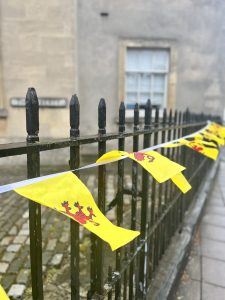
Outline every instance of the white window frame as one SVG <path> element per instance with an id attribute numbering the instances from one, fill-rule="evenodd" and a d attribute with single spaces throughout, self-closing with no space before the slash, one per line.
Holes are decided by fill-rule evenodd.
<path id="1" fill-rule="evenodd" d="M 125 101 L 126 91 L 125 83 L 126 77 L 126 65 L 127 49 L 130 48 L 151 49 L 155 50 L 160 49 L 164 49 L 169 51 L 169 58 L 168 71 L 165 82 L 166 84 L 165 90 L 164 105 L 167 109 L 175 109 L 176 105 L 176 92 L 177 70 L 177 56 L 176 41 L 171 39 L 172 40 L 166 39 L 138 40 L 122 39 L 119 44 L 119 74 L 118 91 L 119 95 L 118 96 L 118 105 L 123 101 Z M 132 109 L 127 109 L 127 117 L 133 116 Z M 143 110 L 141 108 L 140 113 L 140 117 L 144 114 Z M 160 111 L 160 116 L 162 113 L 162 108 Z"/>

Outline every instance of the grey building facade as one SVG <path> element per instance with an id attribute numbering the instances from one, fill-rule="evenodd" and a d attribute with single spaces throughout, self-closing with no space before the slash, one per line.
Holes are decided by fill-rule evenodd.
<path id="1" fill-rule="evenodd" d="M 165 0 L 116 0 L 112 1 L 100 0 L 67 0 L 62 2 L 58 0 L 21 2 L 16 0 L 8 2 L 1 0 L 0 90 L 1 106 L 0 133 L 2 137 L 14 137 L 23 136 L 24 127 L 18 127 L 18 120 L 24 120 L 24 112 L 22 108 L 13 106 L 10 99 L 17 97 L 24 97 L 28 86 L 35 86 L 40 97 L 52 99 L 56 98 L 69 99 L 74 92 L 79 96 L 81 108 L 81 125 L 82 133 L 96 133 L 97 105 L 100 98 L 105 97 L 107 104 L 107 124 L 110 132 L 116 128 L 119 103 L 124 100 L 127 107 L 127 119 L 132 118 L 132 108 L 135 102 L 139 102 L 141 108 L 147 99 L 151 98 L 153 105 L 182 110 L 188 107 L 192 111 L 218 114 L 223 115 L 225 103 L 224 99 L 225 35 L 225 1 L 193 0 L 171 1 Z M 53 108 L 43 107 L 40 113 L 40 136 L 64 137 L 68 135 L 68 101 L 67 106 L 54 108 L 54 119 L 51 119 Z M 58 129 L 55 119 L 62 120 Z"/>

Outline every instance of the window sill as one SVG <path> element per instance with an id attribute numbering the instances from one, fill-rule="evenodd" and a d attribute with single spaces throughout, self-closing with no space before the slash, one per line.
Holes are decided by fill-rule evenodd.
<path id="1" fill-rule="evenodd" d="M 125 120 L 126 124 L 132 124 L 134 120 L 134 110 L 132 109 L 126 109 Z M 145 115 L 145 111 L 144 109 L 140 109 L 139 112 L 139 120 L 140 124 L 142 124 L 144 123 Z M 163 116 L 163 109 L 159 109 L 159 118 L 161 119 Z M 152 112 L 152 122 L 154 122 L 155 114 L 155 109 L 153 109 Z M 114 121 L 118 124 L 119 124 L 118 118 Z"/>

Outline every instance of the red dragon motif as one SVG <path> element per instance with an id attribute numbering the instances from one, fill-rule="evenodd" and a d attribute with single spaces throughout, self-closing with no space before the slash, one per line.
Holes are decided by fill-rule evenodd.
<path id="1" fill-rule="evenodd" d="M 155 160 L 155 157 L 152 156 L 145 153 L 139 152 L 132 152 L 129 154 L 133 154 L 135 159 L 139 161 L 144 161 L 145 159 L 145 157 L 148 161 L 149 162 L 151 163 L 152 162 Z"/>
<path id="2" fill-rule="evenodd" d="M 75 202 L 74 205 L 79 210 L 75 213 L 72 213 L 70 212 L 71 208 L 69 205 L 68 201 L 64 201 L 62 204 L 62 205 L 65 209 L 65 213 L 69 216 L 71 217 L 78 222 L 83 225 L 89 222 L 93 223 L 93 225 L 97 226 L 101 225 L 100 224 L 93 221 L 93 217 L 96 217 L 94 213 L 93 214 L 93 209 L 89 207 L 87 207 L 87 209 L 89 213 L 89 215 L 87 215 L 82 211 L 83 207 L 83 206 L 80 205 L 79 202 Z"/>
<path id="3" fill-rule="evenodd" d="M 194 145 L 193 144 L 192 149 L 198 152 L 200 152 L 204 150 L 205 149 L 201 147 L 196 145 Z"/>

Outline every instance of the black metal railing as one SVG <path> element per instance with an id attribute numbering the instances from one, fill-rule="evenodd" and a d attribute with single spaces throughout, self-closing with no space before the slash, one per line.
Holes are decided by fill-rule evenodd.
<path id="1" fill-rule="evenodd" d="M 113 173 L 117 178 L 115 197 L 109 204 L 106 200 L 106 166 L 98 166 L 98 184 L 97 203 L 100 210 L 104 213 L 115 208 L 116 214 L 115 224 L 142 231 L 140 237 L 126 246 L 117 250 L 115 255 L 108 256 L 107 245 L 95 235 L 90 236 L 91 243 L 90 260 L 89 285 L 87 292 L 87 299 L 102 299 L 106 297 L 110 299 L 145 299 L 160 260 L 170 242 L 171 238 L 177 230 L 181 230 L 183 218 L 211 164 L 211 160 L 185 147 L 181 148 L 167 149 L 162 148 L 158 151 L 188 168 L 184 173 L 192 185 L 192 190 L 184 195 L 169 181 L 159 185 L 145 170 L 141 169 L 136 162 L 132 162 L 130 171 L 128 166 L 129 162 L 122 160 L 117 163 L 117 168 Z M 152 117 L 152 109 L 150 100 L 147 101 L 145 108 L 144 126 L 140 123 L 138 103 L 134 108 L 133 130 L 126 131 L 125 107 L 122 102 L 119 109 L 118 132 L 112 134 L 106 133 L 106 105 L 105 100 L 101 99 L 98 108 L 98 135 L 86 137 L 80 136 L 79 125 L 80 108 L 78 99 L 76 95 L 72 96 L 70 104 L 70 138 L 54 141 L 41 142 L 38 137 L 39 125 L 38 99 L 34 89 L 29 88 L 26 97 L 26 115 L 27 141 L 23 143 L 6 144 L 0 146 L 0 157 L 4 157 L 24 154 L 27 155 L 27 177 L 32 178 L 40 175 L 40 152 L 55 149 L 70 148 L 69 168 L 74 169 L 80 167 L 80 145 L 98 144 L 98 158 L 107 151 L 107 141 L 118 141 L 118 149 L 122 150 L 137 151 L 144 148 L 186 135 L 199 129 L 206 125 L 206 120 L 213 117 L 202 114 L 192 114 L 188 110 L 183 113 L 164 110 L 162 118 L 159 117 L 159 108 L 155 107 L 154 121 Z M 42 251 L 41 209 L 39 204 L 29 200 L 30 239 L 31 274 L 33 300 L 43 300 Z M 71 236 L 71 251 L 70 255 L 71 277 L 71 300 L 80 299 L 80 287 L 82 283 L 80 276 L 80 250 L 79 225 L 71 220 L 70 226 Z M 132 186 L 127 188 L 124 184 L 124 177 L 127 172 L 131 175 Z M 124 202 L 125 195 L 128 200 Z"/>

